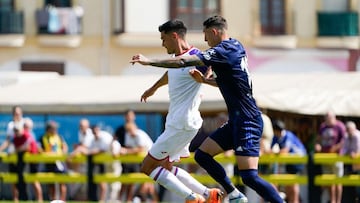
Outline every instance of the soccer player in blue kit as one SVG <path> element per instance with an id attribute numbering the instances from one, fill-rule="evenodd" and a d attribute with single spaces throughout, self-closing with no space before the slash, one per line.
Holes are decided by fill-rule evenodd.
<path id="1" fill-rule="evenodd" d="M 205 65 L 211 67 L 213 72 L 203 75 L 200 71 L 194 70 L 189 72 L 197 82 L 203 83 L 219 87 L 221 93 L 226 103 L 229 117 L 228 122 L 210 135 L 201 145 L 195 153 L 195 159 L 199 165 L 207 171 L 209 175 L 217 181 L 224 189 L 228 195 L 230 203 L 244 203 L 248 202 L 247 198 L 232 184 L 230 179 L 226 174 L 224 169 L 213 157 L 227 150 L 231 149 L 235 150 L 236 160 L 240 175 L 244 184 L 256 191 L 264 200 L 273 203 L 282 203 L 283 201 L 273 186 L 258 176 L 258 167 L 260 144 L 260 140 L 263 128 L 263 122 L 261 116 L 261 112 L 257 106 L 255 100 L 252 95 L 252 82 L 249 76 L 246 52 L 244 48 L 240 42 L 228 36 L 226 19 L 220 16 L 213 16 L 204 21 L 203 26 L 203 31 L 205 36 L 205 40 L 211 48 L 195 55 L 187 56 L 182 56 L 166 59 L 149 59 L 140 54 L 134 55 L 129 63 L 139 63 L 143 65 L 148 65 L 167 68 L 179 68 L 189 66 L 201 66 Z"/>

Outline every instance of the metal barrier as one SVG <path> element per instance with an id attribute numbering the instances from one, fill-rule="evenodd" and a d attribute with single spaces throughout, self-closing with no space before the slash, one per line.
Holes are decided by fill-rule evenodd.
<path id="1" fill-rule="evenodd" d="M 150 182 L 154 181 L 144 174 L 138 173 L 123 174 L 119 177 L 109 173 L 103 174 L 93 174 L 93 164 L 108 163 L 117 160 L 123 163 L 141 163 L 145 154 L 137 155 L 127 155 L 116 157 L 106 153 L 92 156 L 85 156 L 81 155 L 70 158 L 66 155 L 45 154 L 30 154 L 26 153 L 12 154 L 0 153 L 0 161 L 6 163 L 22 163 L 23 166 L 26 163 L 53 163 L 57 161 L 66 161 L 78 163 L 88 163 L 88 174 L 70 173 L 66 174 L 48 173 L 40 172 L 35 174 L 25 173 L 21 169 L 16 173 L 12 173 L 4 172 L 0 173 L 0 178 L 5 183 L 22 183 L 22 185 L 36 181 L 43 183 L 52 183 L 56 182 L 67 183 L 88 183 L 88 196 L 89 200 L 94 200 L 94 196 L 96 189 L 96 184 L 100 182 L 114 182 L 119 181 L 123 183 L 137 183 Z M 295 183 L 308 185 L 309 195 L 310 197 L 314 191 L 313 188 L 316 186 L 331 185 L 336 183 L 345 185 L 360 186 L 360 175 L 348 175 L 341 177 L 326 174 L 322 175 L 316 174 L 313 169 L 314 165 L 334 164 L 337 160 L 349 164 L 360 163 L 360 157 L 354 159 L 348 156 L 340 156 L 336 154 L 324 154 L 318 153 L 306 156 L 288 155 L 264 155 L 260 157 L 259 164 L 271 164 L 275 163 L 288 164 L 303 164 L 307 165 L 307 175 L 281 174 L 260 175 L 267 181 L 275 184 L 284 185 L 290 185 Z M 217 182 L 208 175 L 192 174 L 196 179 L 205 184 L 212 184 Z M 214 158 L 221 163 L 235 163 L 235 156 L 227 157 L 221 154 Z M 192 153 L 190 158 L 182 159 L 180 164 L 192 164 L 196 163 Z M 231 178 L 234 184 L 242 185 L 241 178 L 235 176 Z M 309 199 L 310 203 L 317 201 Z"/>

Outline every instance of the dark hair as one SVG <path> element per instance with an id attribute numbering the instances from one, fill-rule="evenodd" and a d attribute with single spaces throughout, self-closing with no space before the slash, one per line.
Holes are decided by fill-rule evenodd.
<path id="1" fill-rule="evenodd" d="M 170 20 L 163 24 L 158 27 L 159 32 L 164 32 L 166 34 L 170 32 L 175 32 L 182 37 L 184 37 L 187 31 L 187 29 L 185 25 L 182 21 L 178 20 L 174 19 L 176 20 Z"/>
<path id="2" fill-rule="evenodd" d="M 205 28 L 215 27 L 219 29 L 227 29 L 227 23 L 226 19 L 221 16 L 217 15 L 210 17 L 203 22 L 204 29 Z"/>
<path id="3" fill-rule="evenodd" d="M 13 106 L 12 109 L 12 114 L 14 115 L 17 109 L 20 109 L 22 112 L 22 110 L 21 106 L 15 105 L 17 106 Z"/>
<path id="4" fill-rule="evenodd" d="M 45 130 L 47 131 L 51 129 L 57 129 L 58 127 L 58 125 L 55 121 L 51 120 L 47 122 L 46 125 Z"/>
<path id="5" fill-rule="evenodd" d="M 91 125 L 90 129 L 92 130 L 97 129 L 95 128 L 101 129 L 101 125 L 98 123 Z"/>
<path id="6" fill-rule="evenodd" d="M 285 123 L 283 121 L 279 120 L 274 120 L 272 123 L 273 128 L 274 130 L 278 130 L 280 131 L 285 129 Z"/>

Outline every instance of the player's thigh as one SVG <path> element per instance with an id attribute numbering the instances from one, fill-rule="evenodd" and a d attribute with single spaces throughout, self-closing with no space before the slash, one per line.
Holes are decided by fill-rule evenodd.
<path id="1" fill-rule="evenodd" d="M 208 136 L 200 146 L 199 149 L 204 152 L 211 155 L 212 156 L 214 156 L 220 153 L 224 152 L 224 151 L 221 147 L 216 141 L 209 137 Z"/>
<path id="2" fill-rule="evenodd" d="M 259 157 L 253 156 L 241 156 L 237 155 L 236 158 L 238 169 L 241 170 L 253 169 L 257 170 L 258 168 Z"/>
<path id="3" fill-rule="evenodd" d="M 208 137 L 204 140 L 204 142 L 200 145 L 199 149 L 213 156 L 214 156 L 220 153 L 228 150 L 233 149 L 233 142 L 232 131 L 229 125 L 229 124 L 226 123 L 215 131 Z"/>
<path id="4" fill-rule="evenodd" d="M 178 129 L 167 127 L 163 133 L 159 136 L 153 145 L 149 152 L 150 155 L 156 159 L 161 160 L 168 158 L 171 162 L 175 161 L 179 161 L 181 157 L 186 157 L 190 156 L 189 147 L 191 141 L 195 136 L 198 130 L 186 130 Z"/>

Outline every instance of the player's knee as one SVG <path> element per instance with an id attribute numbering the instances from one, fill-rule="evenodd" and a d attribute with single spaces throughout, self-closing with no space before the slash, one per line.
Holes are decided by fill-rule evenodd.
<path id="1" fill-rule="evenodd" d="M 146 157 L 141 164 L 140 167 L 140 172 L 147 174 L 145 175 L 150 175 L 150 174 L 157 166 L 151 163 L 153 162 L 149 161 Z"/>
<path id="2" fill-rule="evenodd" d="M 240 177 L 241 177 L 244 184 L 247 185 L 251 185 L 257 180 L 258 174 L 257 170 L 251 169 L 247 170 L 240 170 L 239 173 Z"/>
<path id="3" fill-rule="evenodd" d="M 207 162 L 208 158 L 210 157 L 210 155 L 206 153 L 199 149 L 198 148 L 195 152 L 194 157 L 195 161 L 199 164 L 202 165 L 202 164 Z"/>

